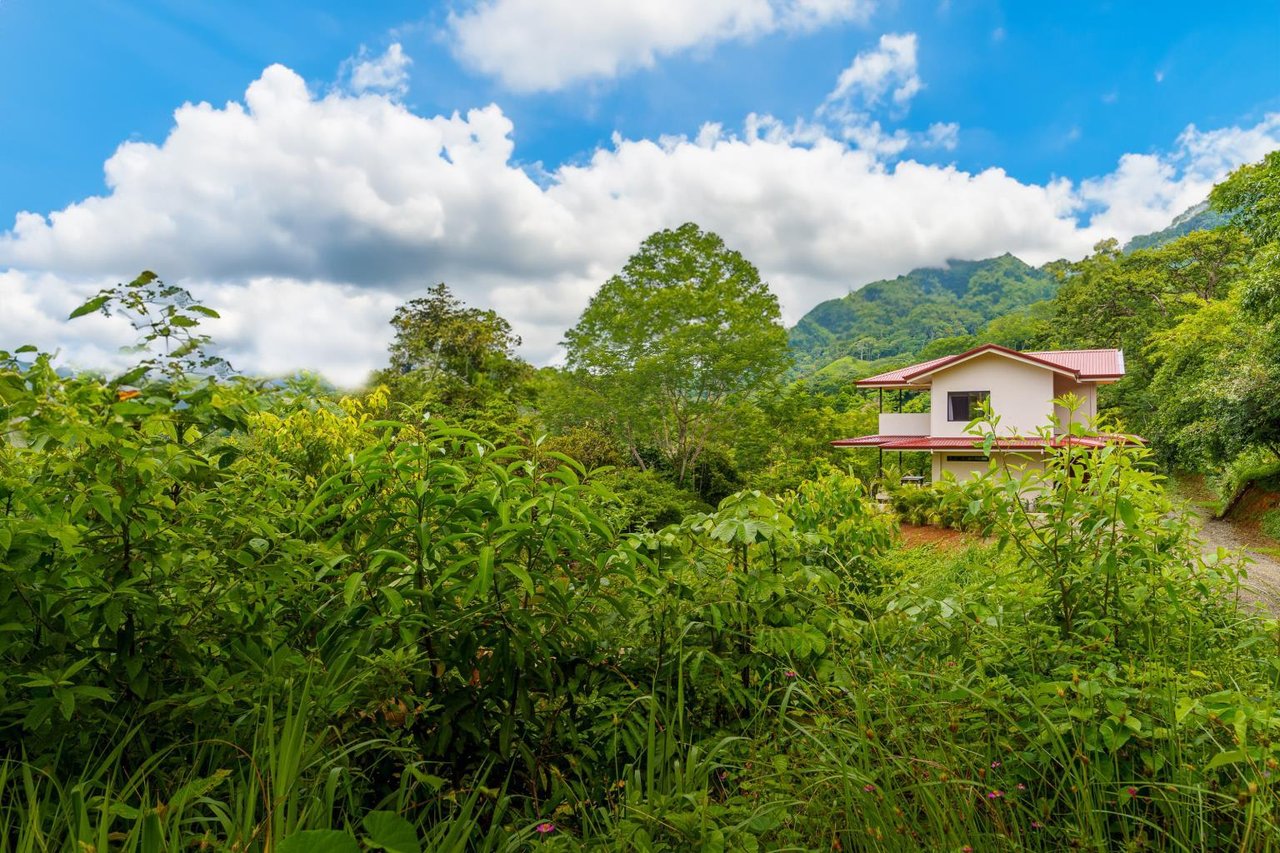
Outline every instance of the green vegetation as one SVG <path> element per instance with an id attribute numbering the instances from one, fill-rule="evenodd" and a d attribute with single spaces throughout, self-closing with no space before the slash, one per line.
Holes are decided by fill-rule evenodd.
<path id="1" fill-rule="evenodd" d="M 747 261 L 692 225 L 652 236 L 569 333 L 570 368 L 534 370 L 517 359 L 503 318 L 460 305 L 442 285 L 398 312 L 390 368 L 361 394 L 334 398 L 309 380 L 258 382 L 210 356 L 199 322 L 213 313 L 150 274 L 101 294 L 75 313 L 124 312 L 139 330 L 139 366 L 114 377 L 66 373 L 30 347 L 0 354 L 0 851 L 719 850 L 1280 850 L 1280 625 L 1236 604 L 1237 566 L 1227 555 L 1204 555 L 1167 497 L 1156 462 L 1169 454 L 1267 454 L 1265 412 L 1227 443 L 1060 449 L 1043 471 L 918 491 L 921 517 L 974 531 L 944 546 L 910 549 L 872 497 L 870 471 L 845 469 L 825 441 L 869 424 L 875 413 L 858 393 L 787 382 L 775 300 Z M 1094 306 L 1083 280 L 1131 283 L 1124 306 L 1151 329 L 1143 375 L 1159 382 L 1173 346 L 1189 377 L 1241 369 L 1206 347 L 1174 347 L 1212 309 L 1267 325 L 1270 273 L 1252 185 L 1228 184 L 1243 234 L 1124 255 L 1108 250 L 1068 271 L 1057 306 Z M 1123 412 L 1143 389 L 1117 387 L 1111 408 Z"/>
<path id="2" fill-rule="evenodd" d="M 727 249 L 719 237 L 688 224 L 650 236 L 619 274 L 607 281 L 593 298 L 576 326 L 566 333 L 569 365 L 578 384 L 589 392 L 601 420 L 643 471 L 649 467 L 640 452 L 641 446 L 655 447 L 680 486 L 686 484 L 716 431 L 723 430 L 733 402 L 778 375 L 785 364 L 786 341 L 777 300 L 760 278 L 757 270 L 737 252 Z"/>
<path id="3" fill-rule="evenodd" d="M 1238 459 L 1280 459 L 1280 314 L 1273 309 L 1274 261 L 1280 236 L 1273 201 L 1266 188 L 1277 183 L 1280 153 L 1273 153 L 1261 164 L 1240 170 L 1215 190 L 1211 201 L 1217 209 L 1235 211 L 1229 228 L 1193 233 L 1158 248 L 1119 255 L 1112 244 L 1103 244 L 1095 255 L 1071 267 L 1057 300 L 1057 328 L 1062 342 L 1079 345 L 1124 346 L 1129 374 L 1103 396 L 1103 403 L 1125 419 L 1128 426 L 1150 438 L 1165 463 L 1212 475 Z"/>
<path id="4" fill-rule="evenodd" d="M 1237 473 L 1280 465 L 1280 202 L 1280 152 L 1272 152 L 1262 162 L 1241 168 L 1213 190 L 1209 202 L 1182 215 L 1166 230 L 1132 240 L 1123 250 L 1115 239 L 1098 243 L 1092 255 L 1074 263 L 1056 261 L 1037 272 L 1010 257 L 912 274 L 891 282 L 880 282 L 814 309 L 791 333 L 811 389 L 830 393 L 860 377 L 892 367 L 954 353 L 988 342 L 1020 349 L 1119 348 L 1125 352 L 1126 376 L 1100 393 L 1100 406 L 1126 428 L 1149 439 L 1162 468 L 1206 475 L 1224 503 L 1243 485 Z M 1006 274 L 989 291 L 996 299 L 972 295 L 979 272 L 998 262 Z M 959 301 L 961 307 L 944 315 L 956 321 L 952 328 L 928 320 L 939 299 Z"/>
<path id="5" fill-rule="evenodd" d="M 808 374 L 840 359 L 850 359 L 849 368 L 856 369 L 858 364 L 894 356 L 912 355 L 933 340 L 975 334 L 995 318 L 1017 312 L 1052 296 L 1057 285 L 1052 275 L 1029 266 L 1010 254 L 982 261 L 949 261 L 946 268 L 922 268 L 896 279 L 871 283 L 841 298 L 824 302 L 809 312 L 789 333 L 797 368 Z"/>
<path id="6" fill-rule="evenodd" d="M 1174 219 L 1169 226 L 1159 231 L 1134 237 L 1125 244 L 1124 251 L 1129 252 L 1141 249 L 1157 248 L 1162 245 L 1197 231 L 1213 230 L 1221 227 L 1229 222 L 1230 216 L 1213 208 L 1205 201 L 1185 211 Z"/>

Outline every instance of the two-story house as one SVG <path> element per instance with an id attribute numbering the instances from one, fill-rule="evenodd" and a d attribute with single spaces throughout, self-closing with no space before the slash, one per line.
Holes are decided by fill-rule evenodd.
<path id="1" fill-rule="evenodd" d="M 970 422 L 979 414 L 981 401 L 986 401 L 999 420 L 992 456 L 1016 454 L 1015 464 L 1033 466 L 1048 447 L 1069 440 L 1096 447 L 1110 441 L 1141 441 L 1133 436 L 1067 437 L 1070 413 L 1052 401 L 1070 393 L 1084 401 L 1073 417 L 1085 423 L 1097 415 L 1097 385 L 1118 381 L 1124 374 L 1123 352 L 1111 349 L 1021 352 L 989 343 L 962 353 L 901 368 L 857 381 L 858 388 L 880 390 L 879 434 L 832 441 L 836 447 L 873 447 L 883 451 L 930 451 L 934 482 L 946 471 L 961 479 L 988 470 L 988 460 L 982 453 L 983 438 L 966 431 Z M 929 392 L 930 411 L 916 413 L 884 412 L 885 390 L 903 392 Z M 1057 423 L 1054 435 L 1046 438 L 1040 434 L 1053 418 Z"/>

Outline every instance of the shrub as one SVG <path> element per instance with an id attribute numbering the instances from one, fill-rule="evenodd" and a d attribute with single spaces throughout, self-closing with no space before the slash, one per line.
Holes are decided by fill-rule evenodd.
<path id="1" fill-rule="evenodd" d="M 1261 523 L 1261 528 L 1264 533 L 1274 539 L 1280 540 L 1280 507 L 1267 512 L 1262 516 Z"/>
<path id="2" fill-rule="evenodd" d="M 924 486 L 904 485 L 893 485 L 888 487 L 890 504 L 901 519 L 907 523 L 921 526 L 930 525 L 966 531 L 980 529 L 982 524 L 980 519 L 970 516 L 968 505 L 962 498 L 960 487 L 950 475 L 945 475 L 942 481 Z"/>
<path id="3" fill-rule="evenodd" d="M 605 511 L 618 529 L 629 532 L 644 529 L 657 529 L 677 523 L 690 514 L 707 511 L 711 508 L 694 493 L 680 488 L 655 471 L 641 471 L 631 468 L 622 468 L 603 473 L 598 481 L 609 490 L 615 499 L 609 502 Z"/>
<path id="4" fill-rule="evenodd" d="M 359 850 L 568 849 L 1274 849 L 1280 845 L 1280 671 L 1277 626 L 1230 606 L 1236 579 L 1228 561 L 1205 557 L 1167 504 L 1142 449 L 1063 447 L 1039 473 L 900 492 L 931 519 L 961 508 L 998 540 L 951 554 L 894 548 L 892 518 L 874 508 L 858 478 L 835 471 L 779 495 L 738 491 L 711 510 L 686 511 L 655 477 L 592 471 L 551 447 L 497 444 L 408 406 L 389 414 L 382 393 L 340 401 L 184 368 L 143 371 L 133 383 L 59 374 L 44 355 L 0 354 L 0 850 L 111 849 Z M 659 529 L 618 530 L 649 511 L 684 515 Z M 1025 489 L 1040 496 L 1037 513 L 1022 504 Z"/>

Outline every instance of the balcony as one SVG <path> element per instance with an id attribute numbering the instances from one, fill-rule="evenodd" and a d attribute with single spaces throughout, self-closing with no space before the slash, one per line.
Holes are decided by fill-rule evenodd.
<path id="1" fill-rule="evenodd" d="M 926 436 L 930 434 L 930 413 L 881 413 L 879 417 L 878 434 L 884 436 Z"/>

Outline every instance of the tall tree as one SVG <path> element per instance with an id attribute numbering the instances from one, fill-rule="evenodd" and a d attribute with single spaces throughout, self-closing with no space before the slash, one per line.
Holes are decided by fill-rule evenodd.
<path id="1" fill-rule="evenodd" d="M 648 237 L 619 273 L 602 286 L 574 328 L 565 333 L 569 367 L 579 372 L 596 393 L 606 401 L 614 429 L 640 467 L 647 467 L 642 449 L 656 448 L 682 485 L 722 425 L 727 405 L 779 374 L 787 366 L 787 340 L 777 300 L 754 266 L 739 253 L 727 248 L 720 237 L 689 222 L 673 230 L 663 230 Z"/>
<path id="2" fill-rule="evenodd" d="M 1242 302 L 1245 309 L 1266 318 L 1280 318 L 1280 150 L 1270 152 L 1260 163 L 1243 166 L 1213 189 L 1210 199 L 1215 209 L 1231 214 L 1231 223 L 1251 239 L 1253 251 L 1247 277 L 1243 285 Z"/>
<path id="3" fill-rule="evenodd" d="M 514 353 L 521 342 L 507 321 L 492 310 L 467 307 L 451 293 L 443 282 L 430 289 L 425 297 L 413 299 L 397 309 L 391 321 L 396 334 L 390 348 L 390 367 L 376 378 L 390 385 L 400 398 L 429 399 L 448 405 L 465 407 L 475 405 L 494 395 L 507 394 L 531 372 L 529 366 Z"/>
<path id="4" fill-rule="evenodd" d="M 1114 346 L 1124 348 L 1127 356 L 1140 357 L 1143 345 L 1152 332 L 1172 327 L 1184 315 L 1209 301 L 1222 298 L 1244 263 L 1246 243 L 1239 232 L 1230 228 L 1192 233 L 1159 247 L 1122 254 L 1116 240 L 1106 240 L 1095 246 L 1095 254 L 1062 269 L 1063 283 L 1055 299 L 1058 334 L 1071 346 Z"/>

